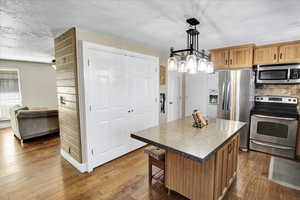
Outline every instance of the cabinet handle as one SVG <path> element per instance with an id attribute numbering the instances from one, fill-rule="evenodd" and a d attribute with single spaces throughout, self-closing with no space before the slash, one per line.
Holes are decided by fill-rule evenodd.
<path id="1" fill-rule="evenodd" d="M 232 59 L 230 59 L 230 64 L 232 64 Z"/>
<path id="2" fill-rule="evenodd" d="M 227 58 L 225 61 L 225 65 L 227 65 L 227 61 L 228 63 Z"/>
<path id="3" fill-rule="evenodd" d="M 276 60 L 276 54 L 274 54 L 274 60 Z"/>
<path id="4" fill-rule="evenodd" d="M 282 53 L 280 53 L 280 59 L 282 59 Z"/>

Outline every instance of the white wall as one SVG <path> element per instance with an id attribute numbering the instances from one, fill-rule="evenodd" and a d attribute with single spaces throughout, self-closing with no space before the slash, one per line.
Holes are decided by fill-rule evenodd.
<path id="1" fill-rule="evenodd" d="M 107 46 L 123 49 L 128 50 L 130 51 L 154 56 L 159 57 L 159 63 L 162 65 L 166 66 L 169 53 L 167 49 L 166 52 L 161 52 L 157 50 L 149 48 L 141 44 L 135 43 L 122 38 L 116 37 L 112 35 L 105 34 L 79 28 L 76 27 L 76 36 L 77 40 L 82 40 Z"/>
<path id="2" fill-rule="evenodd" d="M 218 78 L 217 74 L 216 74 L 197 73 L 199 74 L 189 75 L 191 74 L 186 74 L 186 84 L 185 88 L 186 92 L 185 101 L 185 110 L 186 108 L 185 116 L 191 116 L 192 113 L 194 109 L 196 109 L 200 111 L 202 115 L 214 118 L 216 117 L 217 107 L 217 105 L 212 105 L 208 103 L 209 99 L 208 98 L 210 89 L 211 90 L 218 90 Z"/>
<path id="3" fill-rule="evenodd" d="M 56 84 L 56 75 L 55 71 L 50 64 L 39 63 L 19 61 L 4 60 L 0 60 L 0 68 L 6 68 L 19 69 L 21 86 L 22 104 L 25 106 L 42 106 L 57 107 Z"/>
<path id="4" fill-rule="evenodd" d="M 191 116 L 194 109 L 197 109 L 201 114 L 205 116 L 207 115 L 208 95 L 208 78 L 207 74 L 203 73 L 199 72 L 201 73 L 189 75 L 191 74 L 186 74 L 186 100 L 185 98 L 186 106 L 186 110 L 185 115 L 187 116 Z"/>

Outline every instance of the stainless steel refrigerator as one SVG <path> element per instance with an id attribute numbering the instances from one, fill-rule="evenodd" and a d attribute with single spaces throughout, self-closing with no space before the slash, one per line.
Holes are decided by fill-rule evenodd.
<path id="1" fill-rule="evenodd" d="M 254 80 L 255 79 L 254 74 L 250 68 L 245 69 L 217 71 L 219 79 L 218 81 L 219 89 L 219 101 L 217 113 L 218 117 L 219 118 L 242 121 L 247 122 L 247 126 L 241 130 L 240 135 L 241 135 L 240 142 L 240 149 L 244 151 L 248 151 L 249 137 L 249 126 L 250 112 L 253 106 L 255 91 Z"/>

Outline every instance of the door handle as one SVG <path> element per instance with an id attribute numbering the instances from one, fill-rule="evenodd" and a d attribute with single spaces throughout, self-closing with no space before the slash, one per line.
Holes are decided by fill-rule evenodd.
<path id="1" fill-rule="evenodd" d="M 226 104 L 226 110 L 228 111 L 230 107 L 229 108 L 230 104 L 230 93 L 231 85 L 232 84 L 228 83 L 227 90 L 227 97 L 226 102 L 227 106 Z"/>
<path id="2" fill-rule="evenodd" d="M 251 142 L 258 145 L 270 147 L 284 150 L 292 150 L 293 148 L 292 147 L 288 147 L 272 144 L 271 144 L 260 142 L 255 141 L 251 140 Z"/>
<path id="3" fill-rule="evenodd" d="M 297 119 L 295 118 L 290 118 L 278 117 L 272 116 L 258 115 L 253 115 L 260 118 L 274 119 L 283 120 L 294 121 Z"/>
<path id="4" fill-rule="evenodd" d="M 173 102 L 169 102 L 169 104 L 173 104 Z"/>
<path id="5" fill-rule="evenodd" d="M 222 88 L 222 94 L 221 94 L 223 97 L 222 106 L 222 110 L 225 110 L 225 96 L 224 98 L 225 94 L 225 83 L 223 83 Z"/>

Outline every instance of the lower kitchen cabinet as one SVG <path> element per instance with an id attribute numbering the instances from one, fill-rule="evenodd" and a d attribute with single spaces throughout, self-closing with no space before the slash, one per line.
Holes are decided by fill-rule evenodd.
<path id="1" fill-rule="evenodd" d="M 215 180 L 214 199 L 217 200 L 222 199 L 231 185 L 234 180 L 235 180 L 237 171 L 238 154 L 239 150 L 239 143 L 240 135 L 238 134 L 234 137 L 217 152 L 216 157 L 215 176 Z"/>
<path id="2" fill-rule="evenodd" d="M 296 159 L 300 160 L 300 121 L 298 124 L 298 133 L 297 137 L 296 152 Z"/>
<path id="3" fill-rule="evenodd" d="M 237 170 L 239 146 L 240 134 L 237 133 L 216 152 L 211 155 L 205 162 L 197 162 L 179 154 L 167 151 L 166 156 L 166 176 L 165 183 L 166 187 L 177 192 L 182 195 L 192 200 L 197 200 L 201 199 L 210 200 L 220 200 L 223 198 L 237 176 Z"/>

